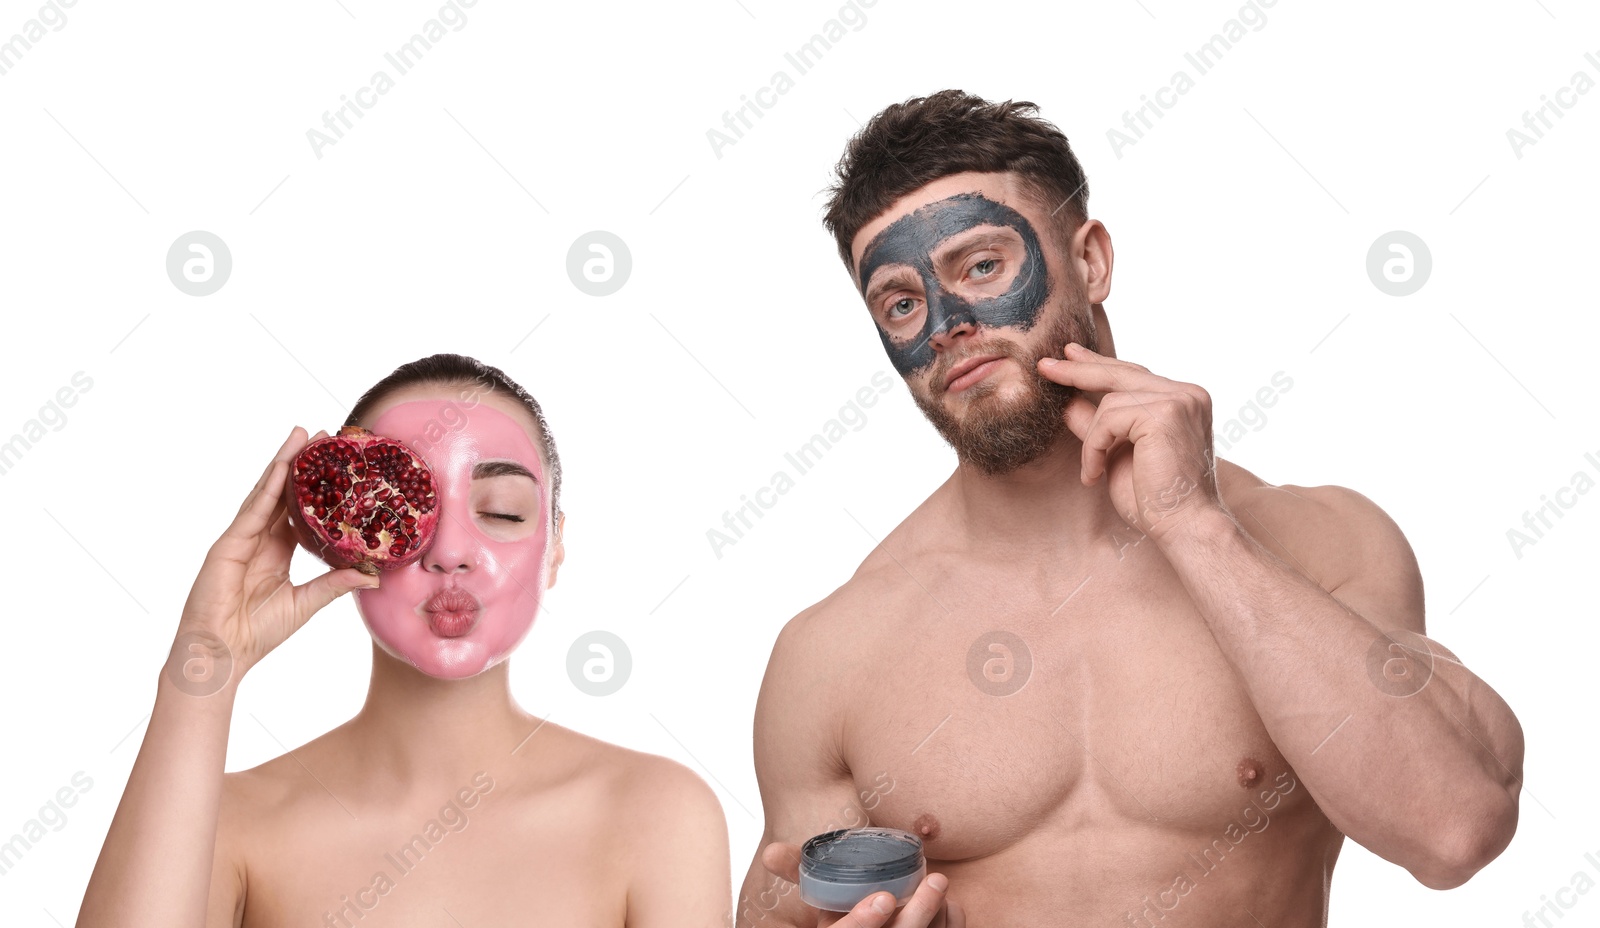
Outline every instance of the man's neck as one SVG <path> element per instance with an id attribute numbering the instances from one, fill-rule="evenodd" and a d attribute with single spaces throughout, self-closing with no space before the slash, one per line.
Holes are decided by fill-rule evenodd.
<path id="1" fill-rule="evenodd" d="M 1037 460 L 1002 476 L 989 476 L 963 461 L 938 492 L 946 497 L 945 512 L 969 543 L 1001 555 L 1013 551 L 1020 556 L 1060 550 L 1081 550 L 1117 544 L 1113 532 L 1131 532 L 1112 505 L 1105 474 L 1091 487 L 1081 483 L 1082 444 L 1075 436 L 1065 432 L 1059 442 Z"/>

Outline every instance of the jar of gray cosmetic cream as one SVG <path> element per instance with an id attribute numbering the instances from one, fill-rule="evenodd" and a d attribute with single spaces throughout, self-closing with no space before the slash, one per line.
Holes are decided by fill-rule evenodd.
<path id="1" fill-rule="evenodd" d="M 802 847 L 799 868 L 800 899 L 812 907 L 828 911 L 846 912 L 873 893 L 887 891 L 895 895 L 897 907 L 908 902 L 927 872 L 921 839 L 912 833 L 890 828 L 864 827 L 831 831 L 811 837 Z"/>

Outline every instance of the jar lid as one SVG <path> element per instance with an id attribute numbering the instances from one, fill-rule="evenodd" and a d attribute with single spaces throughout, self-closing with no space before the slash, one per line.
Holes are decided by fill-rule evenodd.
<path id="1" fill-rule="evenodd" d="M 902 830 L 878 827 L 865 827 L 854 829 L 841 829 L 817 835 L 806 841 L 802 847 L 800 869 L 802 873 L 816 880 L 835 883 L 868 883 L 894 879 L 913 874 L 924 865 L 922 842 L 918 836 Z"/>

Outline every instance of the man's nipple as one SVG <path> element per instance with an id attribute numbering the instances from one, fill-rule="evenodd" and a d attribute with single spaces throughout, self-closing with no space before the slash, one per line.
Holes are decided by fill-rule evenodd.
<path id="1" fill-rule="evenodd" d="M 1252 788 L 1260 782 L 1264 776 L 1265 770 L 1264 765 L 1252 758 L 1246 757 L 1239 762 L 1236 772 L 1238 782 L 1241 788 Z"/>
<path id="2" fill-rule="evenodd" d="M 926 843 L 938 837 L 940 830 L 940 824 L 938 820 L 932 813 L 924 812 L 915 819 L 911 831 L 916 834 Z"/>

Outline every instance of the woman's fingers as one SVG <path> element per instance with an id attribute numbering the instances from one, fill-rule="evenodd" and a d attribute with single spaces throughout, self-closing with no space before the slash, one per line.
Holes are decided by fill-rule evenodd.
<path id="1" fill-rule="evenodd" d="M 260 534 L 269 527 L 271 516 L 279 501 L 288 465 L 286 461 L 273 461 L 263 478 L 263 484 L 257 487 L 244 507 L 223 534 L 223 539 L 232 541 L 236 545 L 248 545 L 242 550 L 245 555 L 254 550 L 254 544 Z"/>
<path id="2" fill-rule="evenodd" d="M 238 514 L 242 514 L 249 509 L 263 488 L 267 486 L 269 477 L 274 466 L 280 461 L 284 461 L 293 457 L 304 443 L 295 443 L 299 433 L 304 431 L 297 425 L 291 431 L 288 437 L 280 447 L 238 510 Z"/>
<path id="3" fill-rule="evenodd" d="M 267 520 L 258 515 L 255 521 L 259 523 L 252 531 L 241 531 L 240 520 L 246 520 L 250 513 L 260 511 L 257 506 L 265 505 L 268 513 L 281 495 L 288 464 L 305 444 L 304 430 L 296 426 L 277 452 L 240 507 L 233 524 L 229 526 L 228 532 L 246 536 L 254 534 L 267 524 Z"/>
<path id="4" fill-rule="evenodd" d="M 272 541 L 288 550 L 292 550 L 292 546 L 298 541 L 294 528 L 290 523 L 285 500 L 280 500 L 272 513 L 268 531 Z"/>
<path id="5" fill-rule="evenodd" d="M 306 442 L 303 429 L 296 426 L 281 446 L 245 500 L 236 516 L 211 548 L 211 556 L 243 565 L 249 563 L 263 547 L 263 532 L 277 520 L 289 463 Z"/>
<path id="6" fill-rule="evenodd" d="M 356 589 L 376 589 L 379 585 L 379 577 L 366 575 L 352 567 L 330 571 L 294 589 L 295 609 L 295 623 L 291 633 L 305 623 L 313 615 L 339 597 Z"/>
<path id="7" fill-rule="evenodd" d="M 211 547 L 184 608 L 184 622 L 221 636 L 246 666 L 260 659 L 329 603 L 354 589 L 377 586 L 377 580 L 352 569 L 334 569 L 298 587 L 292 585 L 288 573 L 297 538 L 289 520 L 290 495 L 286 489 L 291 462 L 309 441 L 304 429 L 297 426 L 292 430 L 251 490 L 233 521 Z"/>

